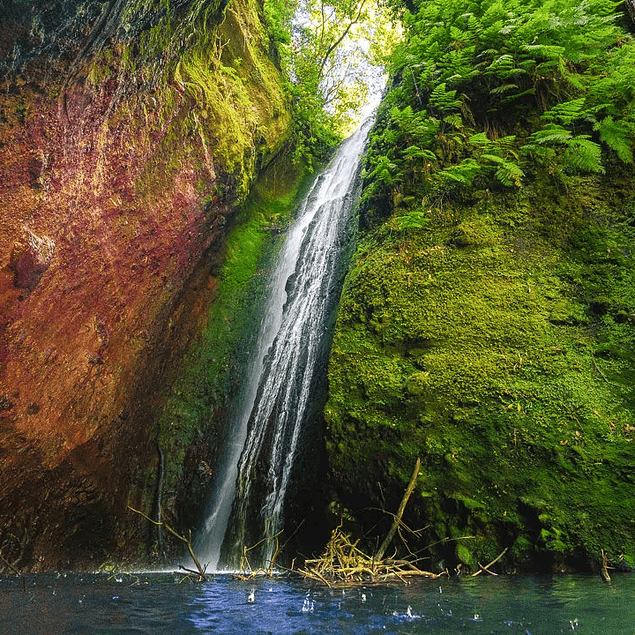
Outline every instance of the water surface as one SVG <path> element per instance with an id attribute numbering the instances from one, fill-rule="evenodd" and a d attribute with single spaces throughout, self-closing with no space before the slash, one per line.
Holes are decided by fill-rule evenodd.
<path id="1" fill-rule="evenodd" d="M 86 575 L 64 574 L 0 578 L 0 633 L 11 635 L 121 634 L 178 635 L 205 633 L 299 635 L 334 633 L 340 634 L 440 634 L 519 633 L 537 635 L 564 633 L 619 635 L 635 633 L 635 576 L 615 576 L 611 585 L 605 585 L 599 577 L 573 576 L 466 578 L 423 580 L 408 584 L 329 589 L 302 581 L 261 578 L 244 582 L 223 574 L 206 583 L 183 582 L 174 572 L 111 575 L 103 574 Z"/>

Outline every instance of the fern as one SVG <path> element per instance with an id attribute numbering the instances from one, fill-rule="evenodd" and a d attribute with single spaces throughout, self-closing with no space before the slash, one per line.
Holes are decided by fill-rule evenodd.
<path id="1" fill-rule="evenodd" d="M 594 129 L 599 132 L 601 140 L 608 146 L 615 151 L 620 160 L 625 163 L 633 163 L 633 154 L 629 143 L 628 136 L 629 131 L 627 125 L 621 121 L 616 121 L 610 115 L 595 124 Z"/>
<path id="2" fill-rule="evenodd" d="M 482 172 L 483 166 L 471 157 L 463 160 L 460 164 L 451 166 L 439 172 L 437 176 L 444 185 L 460 185 L 466 187 L 471 187 L 476 176 Z"/>
<path id="3" fill-rule="evenodd" d="M 547 45 L 539 44 L 537 45 L 524 45 L 522 48 L 523 51 L 531 53 L 534 57 L 541 57 L 548 60 L 557 60 L 564 56 L 566 52 L 566 47 L 555 45 Z"/>
<path id="4" fill-rule="evenodd" d="M 558 104 L 547 111 L 540 117 L 544 120 L 550 122 L 558 121 L 564 125 L 568 125 L 588 114 L 588 112 L 584 108 L 586 100 L 585 96 L 577 99 Z"/>
<path id="5" fill-rule="evenodd" d="M 416 196 L 429 196 L 433 190 L 443 194 L 486 183 L 519 188 L 537 163 L 558 179 L 568 172 L 603 172 L 602 151 L 612 150 L 625 163 L 634 162 L 635 126 L 635 44 L 614 22 L 617 7 L 612 0 L 429 0 L 411 3 L 415 8 L 403 15 L 405 39 L 391 58 L 390 71 L 395 79 L 389 94 L 391 99 L 384 112 L 386 127 L 371 151 L 387 156 L 384 164 L 371 159 L 381 190 L 417 188 Z M 518 132 L 519 138 L 504 134 Z"/>
<path id="6" fill-rule="evenodd" d="M 396 184 L 400 175 L 399 172 L 398 165 L 390 161 L 388 157 L 380 156 L 376 161 L 374 168 L 366 177 L 373 180 L 379 185 L 391 186 Z"/>
<path id="7" fill-rule="evenodd" d="M 423 229 L 426 224 L 431 220 L 427 217 L 426 217 L 423 211 L 419 210 L 414 210 L 404 215 L 396 217 L 395 221 L 396 221 L 398 228 L 402 231 L 408 229 Z"/>
<path id="8" fill-rule="evenodd" d="M 571 131 L 566 129 L 559 125 L 555 124 L 551 124 L 533 133 L 528 139 L 530 145 L 536 144 L 539 145 L 564 144 L 570 141 L 572 135 Z"/>
<path id="9" fill-rule="evenodd" d="M 484 71 L 484 75 L 491 75 L 497 78 L 504 79 L 514 76 L 522 75 L 526 73 L 525 70 L 516 66 L 513 56 L 509 54 L 502 54 L 488 66 Z"/>
<path id="10" fill-rule="evenodd" d="M 463 127 L 463 120 L 460 114 L 456 113 L 451 114 L 447 115 L 443 118 L 443 121 L 453 126 L 454 128 L 459 129 Z"/>
<path id="11" fill-rule="evenodd" d="M 518 89 L 518 85 L 513 83 L 508 83 L 491 89 L 489 92 L 493 95 L 497 95 L 505 93 L 511 90 Z"/>
<path id="12" fill-rule="evenodd" d="M 432 107 L 441 111 L 451 111 L 460 109 L 461 105 L 461 101 L 456 99 L 456 90 L 446 91 L 446 82 L 444 82 L 437 85 L 432 91 L 429 100 L 429 102 Z"/>
<path id="13" fill-rule="evenodd" d="M 525 175 L 522 169 L 515 163 L 507 160 L 499 156 L 490 154 L 485 154 L 481 157 L 497 165 L 495 175 L 499 182 L 506 186 L 512 186 L 521 187 L 523 179 Z"/>
<path id="14" fill-rule="evenodd" d="M 476 145 L 481 146 L 486 146 L 491 145 L 491 141 L 486 133 L 482 132 L 473 135 L 469 138 L 469 142 Z"/>
<path id="15" fill-rule="evenodd" d="M 590 140 L 588 135 L 579 135 L 572 139 L 568 145 L 563 156 L 563 165 L 578 171 L 602 173 L 605 171 L 601 161 L 601 147 L 596 143 Z"/>
<path id="16" fill-rule="evenodd" d="M 431 150 L 415 146 L 411 146 L 403 151 L 403 155 L 408 158 L 422 158 L 431 161 L 435 162 L 438 160 L 435 154 Z"/>

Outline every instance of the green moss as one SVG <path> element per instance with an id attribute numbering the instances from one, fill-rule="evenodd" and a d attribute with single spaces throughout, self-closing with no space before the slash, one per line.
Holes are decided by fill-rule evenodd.
<path id="1" fill-rule="evenodd" d="M 513 195 L 494 195 L 470 205 L 457 205 L 427 210 L 428 225 L 397 232 L 390 221 L 363 237 L 345 284 L 330 361 L 330 398 L 326 408 L 328 443 L 335 493 L 349 509 L 362 493 L 365 503 L 385 508 L 386 493 L 403 491 L 416 456 L 422 459 L 421 495 L 414 502 L 409 522 L 429 527 L 421 546 L 442 541 L 434 551 L 439 558 L 450 555 L 466 564 L 491 559 L 510 546 L 509 560 L 520 566 L 535 566 L 547 556 L 597 559 L 602 548 L 614 558 L 635 550 L 635 500 L 631 497 L 634 425 L 635 251 L 635 233 L 630 225 L 635 203 L 629 189 L 619 209 L 607 203 L 614 193 L 611 181 L 599 179 L 581 186 L 567 228 L 554 241 L 544 222 L 560 213 L 556 202 L 533 187 Z M 459 545 L 445 541 L 456 530 L 471 537 Z"/>
<path id="2" fill-rule="evenodd" d="M 182 490 L 186 453 L 201 438 L 210 446 L 213 454 L 219 451 L 224 438 L 225 410 L 244 370 L 246 354 L 259 322 L 259 309 L 265 290 L 267 267 L 280 241 L 279 231 L 289 222 L 298 198 L 307 182 L 306 176 L 293 170 L 282 160 L 273 163 L 257 182 L 248 198 L 237 212 L 227 237 L 222 264 L 214 281 L 217 285 L 214 300 L 207 314 L 204 326 L 188 353 L 180 376 L 173 386 L 164 408 L 157 420 L 157 439 L 168 455 L 165 490 L 169 495 L 169 507 L 174 506 L 176 495 L 189 496 Z M 282 182 L 278 177 L 281 170 L 290 178 Z"/>
<path id="3" fill-rule="evenodd" d="M 87 65 L 88 79 L 96 87 L 112 76 L 116 77 L 119 85 L 114 99 L 128 98 L 138 109 L 134 116 L 141 122 L 160 120 L 152 134 L 161 140 L 159 152 L 137 184 L 140 192 L 153 191 L 157 164 L 164 165 L 168 173 L 179 169 L 185 161 L 192 162 L 210 174 L 218 189 L 242 201 L 246 197 L 259 169 L 267 164 L 286 144 L 291 130 L 290 104 L 284 87 L 282 74 L 273 60 L 270 39 L 256 0 L 234 0 L 227 8 L 225 2 L 192 1 L 185 9 L 155 0 L 133 0 L 109 27 L 117 30 L 119 35 L 113 48 L 96 49 Z M 184 157 L 185 139 L 196 139 L 197 152 Z M 115 117 L 122 117 L 122 105 Z"/>

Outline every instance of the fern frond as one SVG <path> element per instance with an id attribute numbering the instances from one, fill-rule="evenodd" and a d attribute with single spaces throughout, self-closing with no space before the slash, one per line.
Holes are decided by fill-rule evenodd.
<path id="1" fill-rule="evenodd" d="M 434 108 L 443 111 L 450 111 L 460 109 L 461 105 L 461 101 L 456 99 L 456 90 L 446 91 L 446 82 L 444 82 L 437 85 L 432 91 L 429 100 L 430 105 Z"/>
<path id="2" fill-rule="evenodd" d="M 502 151 L 506 152 L 510 152 L 516 140 L 516 135 L 507 135 L 497 140 L 497 145 Z"/>
<path id="3" fill-rule="evenodd" d="M 480 132 L 469 137 L 469 142 L 478 145 L 488 145 L 492 143 L 485 132 Z"/>
<path id="4" fill-rule="evenodd" d="M 590 140 L 587 135 L 579 135 L 572 139 L 568 145 L 563 157 L 563 166 L 586 172 L 604 173 L 604 168 L 601 161 L 601 149 L 600 145 Z"/>
<path id="5" fill-rule="evenodd" d="M 554 45 L 548 45 L 538 44 L 536 45 L 525 45 L 521 47 L 522 50 L 538 57 L 539 56 L 549 60 L 556 60 L 564 56 L 566 51 L 565 47 Z"/>
<path id="6" fill-rule="evenodd" d="M 529 143 L 542 145 L 561 144 L 565 144 L 570 140 L 572 135 L 571 131 L 566 129 L 561 126 L 554 124 L 550 124 L 544 128 L 533 133 L 528 139 Z"/>
<path id="7" fill-rule="evenodd" d="M 554 159 L 556 155 L 556 151 L 551 147 L 547 146 L 543 146 L 536 144 L 529 143 L 524 145 L 520 149 L 521 153 L 532 157 L 540 163 L 545 164 Z"/>
<path id="8" fill-rule="evenodd" d="M 628 127 L 621 121 L 616 121 L 610 115 L 595 124 L 594 129 L 599 132 L 601 140 L 608 146 L 616 152 L 620 160 L 625 163 L 633 163 L 633 153 L 630 146 L 628 138 Z"/>
<path id="9" fill-rule="evenodd" d="M 500 71 L 506 71 L 510 70 L 514 68 L 514 59 L 512 55 L 508 54 L 503 54 L 493 61 L 485 70 L 496 73 Z"/>
<path id="10" fill-rule="evenodd" d="M 536 88 L 530 88 L 520 93 L 509 95 L 504 98 L 501 103 L 505 105 L 521 99 L 527 96 L 536 94 Z"/>
<path id="11" fill-rule="evenodd" d="M 472 185 L 474 179 L 482 170 L 484 167 L 472 158 L 468 158 L 463 160 L 460 164 L 451 166 L 438 173 L 437 176 L 442 182 L 453 182 L 468 187 Z"/>
<path id="12" fill-rule="evenodd" d="M 495 174 L 496 178 L 504 185 L 509 187 L 513 186 L 520 187 L 522 186 L 522 180 L 525 175 L 522 169 L 517 164 L 509 162 L 504 162 L 497 170 Z"/>
<path id="13" fill-rule="evenodd" d="M 420 148 L 417 146 L 411 146 L 403 151 L 403 155 L 408 158 L 421 158 L 436 162 L 438 159 L 434 153 L 430 149 Z"/>
<path id="14" fill-rule="evenodd" d="M 395 220 L 400 230 L 411 229 L 423 229 L 424 227 L 430 220 L 422 210 L 413 210 L 406 214 L 395 218 Z"/>
<path id="15" fill-rule="evenodd" d="M 582 98 L 560 103 L 554 106 L 549 110 L 542 114 L 541 118 L 545 121 L 551 122 L 558 121 L 566 126 L 572 123 L 572 122 L 581 118 L 587 114 L 584 108 L 586 99 L 583 96 Z"/>
<path id="16" fill-rule="evenodd" d="M 500 86 L 490 89 L 490 94 L 495 95 L 502 94 L 514 89 L 518 89 L 518 85 L 513 83 L 507 83 L 509 84 L 504 84 Z"/>
<path id="17" fill-rule="evenodd" d="M 447 123 L 458 129 L 463 128 L 463 120 L 460 114 L 456 113 L 452 113 L 444 117 L 443 121 Z"/>

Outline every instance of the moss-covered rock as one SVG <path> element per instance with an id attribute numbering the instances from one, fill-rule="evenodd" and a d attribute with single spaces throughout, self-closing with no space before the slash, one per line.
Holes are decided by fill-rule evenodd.
<path id="1" fill-rule="evenodd" d="M 364 530 L 377 526 L 377 508 L 395 510 L 417 456 L 423 462 L 416 496 L 411 499 L 408 526 L 424 531 L 410 538 L 413 550 L 432 545 L 430 555 L 454 565 L 490 561 L 506 548 L 506 568 L 589 566 L 605 551 L 614 562 L 632 563 L 635 550 L 635 501 L 632 497 L 635 419 L 633 387 L 635 346 L 635 198 L 633 194 L 633 65 L 635 41 L 620 25 L 620 9 L 605 0 L 548 2 L 457 2 L 428 0 L 404 13 L 405 37 L 391 58 L 392 79 L 370 139 L 360 213 L 361 241 L 345 286 L 330 365 L 330 398 L 326 411 L 333 495 Z"/>
<path id="2" fill-rule="evenodd" d="M 213 302 L 204 315 L 204 320 L 183 361 L 181 370 L 156 421 L 158 443 L 170 451 L 164 484 L 166 508 L 177 513 L 180 526 L 191 529 L 199 524 L 207 507 L 212 474 L 216 469 L 216 460 L 226 441 L 226 430 L 231 428 L 229 407 L 244 375 L 250 349 L 254 344 L 261 318 L 260 309 L 264 300 L 268 269 L 283 239 L 283 230 L 287 226 L 300 194 L 307 183 L 307 175 L 290 166 L 288 155 L 282 155 L 263 172 L 234 218 L 222 253 L 218 254 L 218 262 L 211 280 Z"/>
<path id="3" fill-rule="evenodd" d="M 411 549 L 432 545 L 431 556 L 469 565 L 489 561 L 507 547 L 507 567 L 580 566 L 598 559 L 603 548 L 614 561 L 631 561 L 635 553 L 634 442 L 635 232 L 632 225 L 635 203 L 632 191 L 600 178 L 577 182 L 578 190 L 563 210 L 547 182 L 513 193 L 492 194 L 476 202 L 417 209 L 429 220 L 421 227 L 399 228 L 404 209 L 361 239 L 344 289 L 330 363 L 330 396 L 326 412 L 333 493 L 366 530 L 378 517 L 362 508 L 395 510 L 417 456 L 422 460 L 421 476 L 407 516 L 412 529 L 426 528 L 422 535 L 409 537 Z M 548 224 L 560 215 L 560 231 Z"/>

